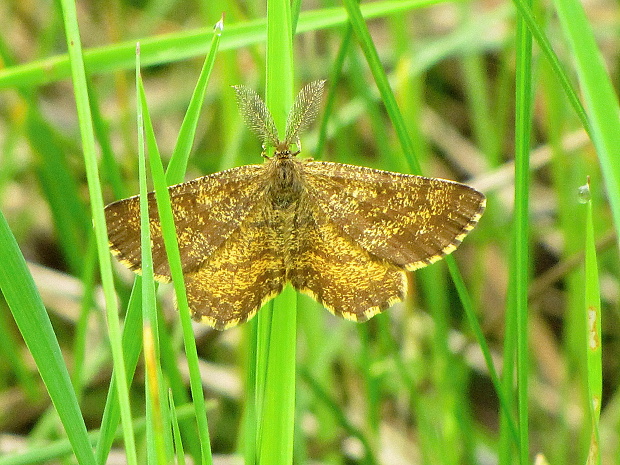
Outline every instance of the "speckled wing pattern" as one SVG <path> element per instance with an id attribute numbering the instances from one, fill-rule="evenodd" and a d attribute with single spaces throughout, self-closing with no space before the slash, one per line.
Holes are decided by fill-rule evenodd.
<path id="1" fill-rule="evenodd" d="M 296 250 L 291 251 L 287 278 L 296 289 L 311 296 L 331 312 L 347 319 L 361 322 L 365 321 L 404 298 L 406 285 L 406 276 L 404 270 L 370 255 L 329 218 L 324 209 L 309 197 L 307 209 L 300 209 L 301 218 L 297 218 L 297 232 Z"/>
<path id="2" fill-rule="evenodd" d="M 266 202 L 258 202 L 239 226 L 218 249 L 214 251 L 196 272 L 186 274 L 185 282 L 189 306 L 194 319 L 210 325 L 219 330 L 234 326 L 254 316 L 263 304 L 280 293 L 286 281 L 286 277 L 280 221 Z"/>
<path id="3" fill-rule="evenodd" d="M 308 194 L 312 202 L 342 231 L 357 244 L 376 258 L 408 270 L 414 270 L 433 263 L 455 250 L 462 240 L 478 221 L 485 208 L 485 196 L 467 185 L 445 180 L 397 173 L 357 166 L 326 162 L 307 162 L 304 168 Z"/>
<path id="4" fill-rule="evenodd" d="M 265 182 L 264 165 L 246 165 L 199 178 L 169 187 L 173 212 L 184 273 L 191 273 L 199 270 L 207 258 L 214 253 L 241 224 L 250 211 L 254 207 Z M 138 274 L 141 270 L 140 215 L 139 195 L 112 203 L 105 208 L 105 213 L 110 247 L 113 254 L 125 265 Z M 169 282 L 171 278 L 160 225 L 154 193 L 149 193 L 149 211 L 154 271 L 157 281 Z"/>

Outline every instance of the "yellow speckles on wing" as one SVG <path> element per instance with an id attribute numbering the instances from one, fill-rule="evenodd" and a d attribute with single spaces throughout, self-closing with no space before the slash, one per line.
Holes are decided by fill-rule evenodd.
<path id="1" fill-rule="evenodd" d="M 344 234 L 332 223 L 318 212 L 314 210 L 313 221 L 303 222 L 304 228 L 299 231 L 301 239 L 288 272 L 288 277 L 294 287 L 301 292 L 309 295 L 322 304 L 332 313 L 354 321 L 365 321 L 403 298 L 406 287 L 406 276 L 404 271 L 387 262 L 375 258 Z"/>
<path id="2" fill-rule="evenodd" d="M 462 242 L 465 237 L 471 232 L 478 222 L 482 215 L 486 206 L 486 199 L 482 197 L 478 206 L 478 210 L 470 218 L 468 223 L 464 224 L 460 233 L 456 235 L 452 241 L 443 248 L 440 252 L 425 259 L 406 265 L 405 268 L 409 271 L 414 271 L 434 263 L 455 251 Z"/>
<path id="3" fill-rule="evenodd" d="M 484 196 L 468 186 L 450 181 L 388 172 L 361 167 L 324 162 L 314 162 L 307 165 L 306 177 L 309 194 L 326 216 L 357 244 L 372 255 L 407 270 L 415 270 L 433 263 L 454 250 L 479 219 L 484 207 Z M 374 192 L 374 195 L 361 195 L 363 191 Z"/>

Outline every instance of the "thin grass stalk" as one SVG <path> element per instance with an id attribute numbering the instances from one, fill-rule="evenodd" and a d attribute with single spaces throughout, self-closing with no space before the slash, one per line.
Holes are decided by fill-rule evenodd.
<path id="1" fill-rule="evenodd" d="M 137 465 L 137 460 L 135 442 L 129 400 L 129 391 L 121 342 L 121 336 L 118 309 L 114 288 L 110 255 L 108 251 L 107 229 L 104 216 L 102 192 L 98 172 L 94 133 L 90 110 L 87 86 L 75 2 L 71 0 L 61 0 L 61 4 L 71 66 L 77 110 L 83 149 L 86 172 L 91 203 L 102 282 L 106 307 L 109 337 L 111 346 L 116 378 L 127 460 L 129 465 Z"/>
<path id="2" fill-rule="evenodd" d="M 532 111 L 531 107 L 532 97 L 532 78 L 531 74 L 532 48 L 532 37 L 523 18 L 517 20 L 517 36 L 516 52 L 517 56 L 516 77 L 515 155 L 515 182 L 514 255 L 511 276 L 514 281 L 514 290 L 517 333 L 517 391 L 519 438 L 519 464 L 524 465 L 529 464 L 528 393 L 529 360 L 528 340 L 528 300 L 527 296 L 529 267 L 529 160 Z"/>
<path id="3" fill-rule="evenodd" d="M 586 351 L 588 402 L 591 432 L 591 436 L 587 462 L 588 465 L 601 465 L 601 445 L 599 427 L 602 398 L 602 358 L 601 305 L 599 281 L 593 221 L 592 202 L 589 197 L 589 180 L 587 185 L 582 188 L 582 195 L 586 201 L 587 216 L 586 222 L 585 265 L 585 308 L 584 312 L 587 344 Z"/>
<path id="4" fill-rule="evenodd" d="M 205 465 L 212 465 L 212 457 L 205 403 L 196 347 L 185 286 L 184 278 L 170 198 L 163 167 L 149 114 L 145 112 L 144 119 L 150 166 L 156 195 L 157 205 L 162 231 L 162 237 L 164 242 L 178 306 L 183 332 L 183 337 L 190 377 L 190 385 L 200 440 L 202 456 L 201 463 Z M 146 107 L 146 98 L 143 86 L 140 84 L 140 96 L 143 106 Z"/>
<path id="5" fill-rule="evenodd" d="M 173 430 L 174 446 L 176 462 L 177 465 L 185 465 L 185 456 L 183 446 L 182 437 L 174 401 L 174 397 L 170 389 L 168 392 L 168 399 L 170 414 L 170 422 Z"/>
<path id="6" fill-rule="evenodd" d="M 141 266 L 142 270 L 143 348 L 146 375 L 145 390 L 147 421 L 147 446 L 149 462 L 163 465 L 168 462 L 165 449 L 162 405 L 159 393 L 161 385 L 158 329 L 153 261 L 152 255 L 148 198 L 147 175 L 144 134 L 143 113 L 148 110 L 141 105 L 140 92 L 141 81 L 140 70 L 140 49 L 138 44 L 136 48 L 136 84 L 137 110 L 138 158 L 140 197 Z"/>
<path id="7" fill-rule="evenodd" d="M 403 118 L 397 104 L 390 85 L 361 13 L 359 5 L 355 0 L 344 0 L 351 22 L 354 31 L 366 56 L 370 68 L 390 118 L 393 123 L 403 151 L 412 173 L 421 174 L 421 168 L 418 160 L 413 150 L 413 145 Z M 496 389 L 502 405 L 506 409 L 507 403 L 493 364 L 489 349 L 475 314 L 472 303 L 459 270 L 453 257 L 449 256 L 445 258 L 452 278 L 459 292 L 459 296 L 465 312 L 484 354 L 491 379 Z M 507 416 L 507 421 L 513 423 L 511 416 Z M 517 431 L 513 424 L 512 430 Z"/>
<path id="8" fill-rule="evenodd" d="M 592 141 L 595 145 L 605 184 L 616 230 L 620 232 L 620 165 L 618 161 L 617 150 L 620 145 L 620 122 L 618 118 L 620 107 L 614 85 L 608 74 L 605 62 L 597 45 L 596 38 L 582 4 L 573 0 L 555 0 L 558 17 L 570 48 L 571 55 L 574 59 L 575 66 L 587 112 Z"/>

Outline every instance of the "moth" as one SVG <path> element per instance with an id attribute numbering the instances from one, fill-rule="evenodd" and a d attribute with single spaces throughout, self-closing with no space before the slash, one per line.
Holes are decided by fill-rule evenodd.
<path id="1" fill-rule="evenodd" d="M 471 187 L 447 180 L 395 173 L 351 165 L 299 158 L 301 147 L 299 135 L 317 117 L 325 81 L 315 81 L 303 87 L 296 99 L 288 117 L 284 139 L 280 139 L 272 115 L 256 92 L 244 86 L 233 86 L 246 125 L 262 140 L 264 163 L 233 168 L 169 187 L 189 305 L 193 318 L 220 330 L 234 326 L 250 318 L 289 283 L 297 290 L 312 296 L 333 314 L 362 323 L 405 297 L 406 273 L 431 264 L 455 250 L 480 219 L 485 207 L 485 196 Z M 141 271 L 139 195 L 109 204 L 105 212 L 111 251 L 124 264 L 137 273 Z M 158 281 L 167 282 L 171 280 L 154 193 L 149 193 L 150 228 L 155 275 Z"/>

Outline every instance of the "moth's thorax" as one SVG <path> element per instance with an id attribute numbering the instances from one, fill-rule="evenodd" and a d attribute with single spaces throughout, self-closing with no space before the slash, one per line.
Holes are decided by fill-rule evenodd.
<path id="1" fill-rule="evenodd" d="M 298 202 L 303 192 L 304 188 L 302 162 L 289 153 L 289 156 L 277 156 L 278 152 L 269 160 L 267 170 L 269 179 L 267 189 L 272 205 L 277 208 L 287 208 Z"/>

